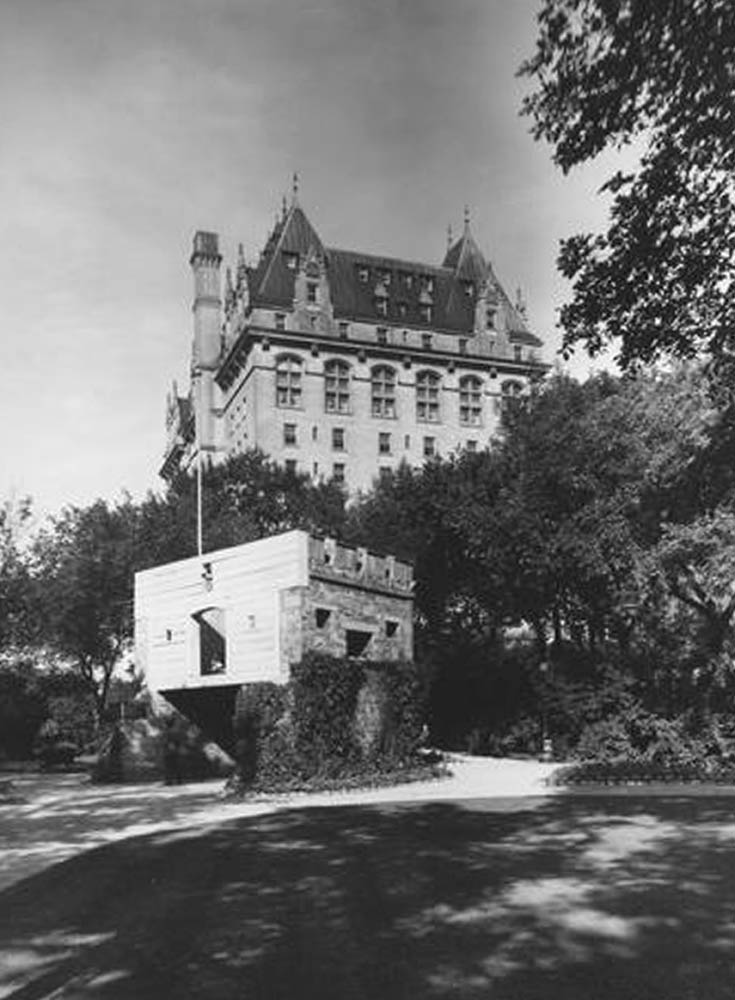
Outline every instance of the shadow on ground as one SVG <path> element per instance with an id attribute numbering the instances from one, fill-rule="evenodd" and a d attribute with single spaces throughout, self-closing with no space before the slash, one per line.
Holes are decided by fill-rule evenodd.
<path id="1" fill-rule="evenodd" d="M 171 787 L 158 784 L 134 785 L 101 785 L 91 783 L 85 775 L 76 774 L 14 775 L 10 793 L 0 803 L 0 891 L 12 883 L 83 851 L 126 836 L 151 832 L 161 825 L 192 824 L 192 817 L 216 810 L 220 804 L 219 793 L 223 787 L 222 779 Z"/>
<path id="2" fill-rule="evenodd" d="M 223 824 L 214 829 L 178 831 L 128 839 L 93 850 L 21 882 L 0 893 L 0 995 L 29 1000 L 50 996 L 115 1000 L 131 998 L 376 998 L 463 997 L 524 998 L 730 998 L 735 980 L 735 822 L 732 799 L 576 799 L 547 799 L 295 810 Z"/>

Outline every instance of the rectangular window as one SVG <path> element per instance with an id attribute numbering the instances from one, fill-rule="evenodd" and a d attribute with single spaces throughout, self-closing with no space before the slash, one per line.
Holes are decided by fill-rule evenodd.
<path id="1" fill-rule="evenodd" d="M 477 440 L 468 440 L 466 443 L 466 450 L 469 452 L 477 452 Z"/>
<path id="2" fill-rule="evenodd" d="M 468 350 L 468 340 L 464 338 L 459 338 L 459 353 L 462 355 L 466 355 Z"/>
<path id="3" fill-rule="evenodd" d="M 287 459 L 285 462 L 285 468 L 287 472 L 292 475 L 295 475 L 297 471 L 297 464 L 296 460 L 292 459 Z"/>
<path id="4" fill-rule="evenodd" d="M 335 483 L 344 484 L 345 480 L 345 465 L 342 463 L 334 463 L 332 467 L 332 478 Z"/>
<path id="5" fill-rule="evenodd" d="M 348 322 L 340 321 L 338 325 L 338 331 L 340 339 L 345 340 L 348 338 L 349 326 Z"/>
<path id="6" fill-rule="evenodd" d="M 436 454 L 435 441 L 435 437 L 424 437 L 423 444 L 423 449 L 424 457 L 432 457 Z"/>
<path id="7" fill-rule="evenodd" d="M 285 446 L 297 446 L 297 429 L 295 424 L 291 423 L 285 423 L 283 426 L 283 442 Z"/>
<path id="8" fill-rule="evenodd" d="M 392 418 L 396 416 L 396 396 L 395 373 L 393 369 L 386 366 L 381 366 L 373 370 L 371 380 L 371 412 L 374 417 L 387 417 Z"/>
<path id="9" fill-rule="evenodd" d="M 406 434 L 404 438 L 404 446 L 406 450 L 410 449 L 411 442 L 410 435 Z"/>
<path id="10" fill-rule="evenodd" d="M 298 266 L 298 254 L 292 252 L 284 251 L 283 254 L 283 259 L 286 266 L 289 270 L 296 270 Z"/>
<path id="11" fill-rule="evenodd" d="M 391 450 L 390 432 L 380 432 L 378 438 L 378 450 L 379 454 L 390 454 Z"/>
<path id="12" fill-rule="evenodd" d="M 366 266 L 361 266 L 357 268 L 358 278 L 361 283 L 366 284 L 369 280 L 369 270 Z"/>
<path id="13" fill-rule="evenodd" d="M 479 378 L 472 376 L 468 376 L 461 379 L 459 385 L 459 408 L 460 424 L 478 427 L 482 422 L 482 384 Z"/>
<path id="14" fill-rule="evenodd" d="M 432 350 L 432 338 L 431 334 L 422 334 L 422 348 L 425 350 Z"/>
<path id="15" fill-rule="evenodd" d="M 288 356 L 280 359 L 276 369 L 276 404 L 280 407 L 301 407 L 301 365 L 297 358 Z"/>
<path id="16" fill-rule="evenodd" d="M 335 427 L 332 430 L 332 449 L 336 451 L 343 451 L 345 448 L 345 433 L 343 428 Z"/>
<path id="17" fill-rule="evenodd" d="M 383 297 L 377 297 L 375 301 L 375 307 L 378 315 L 383 316 L 387 316 L 387 300 Z"/>
<path id="18" fill-rule="evenodd" d="M 275 313 L 275 326 L 277 330 L 285 330 L 286 322 L 286 318 L 285 314 L 281 313 Z"/>
<path id="19" fill-rule="evenodd" d="M 313 462 L 313 476 L 317 478 L 319 471 L 319 467 L 317 462 Z"/>
<path id="20" fill-rule="evenodd" d="M 312 282 L 307 282 L 307 302 L 312 303 L 317 303 L 317 284 Z"/>
<path id="21" fill-rule="evenodd" d="M 439 394 L 440 390 L 440 377 L 433 372 L 424 372 L 417 375 L 416 386 L 416 416 L 419 421 L 439 422 L 440 416 Z"/>
<path id="22" fill-rule="evenodd" d="M 313 424 L 312 429 L 312 439 L 313 441 L 317 441 L 318 435 L 318 426 Z"/>
<path id="23" fill-rule="evenodd" d="M 383 327 L 377 327 L 377 341 L 379 345 L 386 345 L 388 338 L 388 333 L 387 328 Z"/>
<path id="24" fill-rule="evenodd" d="M 428 323 L 432 321 L 432 309 L 431 305 L 427 304 L 421 304 L 419 308 L 420 308 L 420 317 L 422 321 Z"/>
<path id="25" fill-rule="evenodd" d="M 522 348 L 518 345 L 514 345 L 514 360 L 518 362 L 522 360 Z"/>
<path id="26" fill-rule="evenodd" d="M 407 303 L 403 302 L 398 302 L 398 314 L 400 318 L 406 318 L 408 312 L 408 308 Z"/>
<path id="27" fill-rule="evenodd" d="M 347 364 L 340 361 L 329 361 L 325 366 L 325 411 L 330 412 L 345 413 L 349 412 L 350 402 L 350 372 Z"/>

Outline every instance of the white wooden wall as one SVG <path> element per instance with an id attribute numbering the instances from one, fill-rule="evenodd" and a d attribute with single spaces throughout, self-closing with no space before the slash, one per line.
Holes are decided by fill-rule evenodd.
<path id="1" fill-rule="evenodd" d="M 135 574 L 135 629 L 136 661 L 150 688 L 156 691 L 188 687 L 216 686 L 266 680 L 285 682 L 288 678 L 288 665 L 281 654 L 279 638 L 279 592 L 284 588 L 308 585 L 308 535 L 299 530 L 232 548 L 206 553 L 202 556 L 160 566 Z M 192 616 L 197 612 L 212 606 L 224 608 L 226 625 L 226 671 L 222 673 L 202 676 L 199 667 L 199 628 Z M 205 562 L 211 566 L 212 584 L 208 589 L 202 576 Z"/>

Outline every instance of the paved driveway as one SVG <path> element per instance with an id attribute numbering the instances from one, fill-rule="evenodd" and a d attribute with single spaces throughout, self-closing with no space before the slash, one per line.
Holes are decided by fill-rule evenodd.
<path id="1" fill-rule="evenodd" d="M 451 775 L 442 779 L 380 789 L 350 792 L 261 797 L 234 800 L 223 797 L 223 781 L 203 782 L 173 786 L 158 784 L 93 786 L 84 775 L 17 775 L 12 782 L 23 802 L 0 806 L 0 889 L 85 850 L 128 837 L 169 830 L 211 826 L 232 819 L 265 814 L 292 807 L 334 806 L 383 802 L 451 800 L 461 798 L 523 796 L 539 794 L 545 790 L 544 780 L 553 770 L 553 766 L 529 761 L 506 761 L 455 755 L 450 758 Z"/>
<path id="2" fill-rule="evenodd" d="M 164 997 L 239 1000 L 449 998 L 511 1000 L 730 999 L 735 987 L 735 821 L 732 798 L 561 796 L 300 808 L 127 838 L 84 852 L 0 892 L 0 995 L 18 1000 L 152 1000 Z"/>

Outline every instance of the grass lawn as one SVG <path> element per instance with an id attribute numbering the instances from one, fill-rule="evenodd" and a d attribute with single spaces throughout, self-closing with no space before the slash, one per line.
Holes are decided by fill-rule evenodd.
<path id="1" fill-rule="evenodd" d="M 607 1000 L 611 998 L 730 998 L 735 987 L 735 798 L 563 797 L 552 798 L 298 809 L 192 829 L 131 838 L 91 850 L 14 884 L 0 893 L 0 995 L 25 1000 L 98 997 L 113 1000 L 143 998 L 382 998 L 469 997 Z"/>

